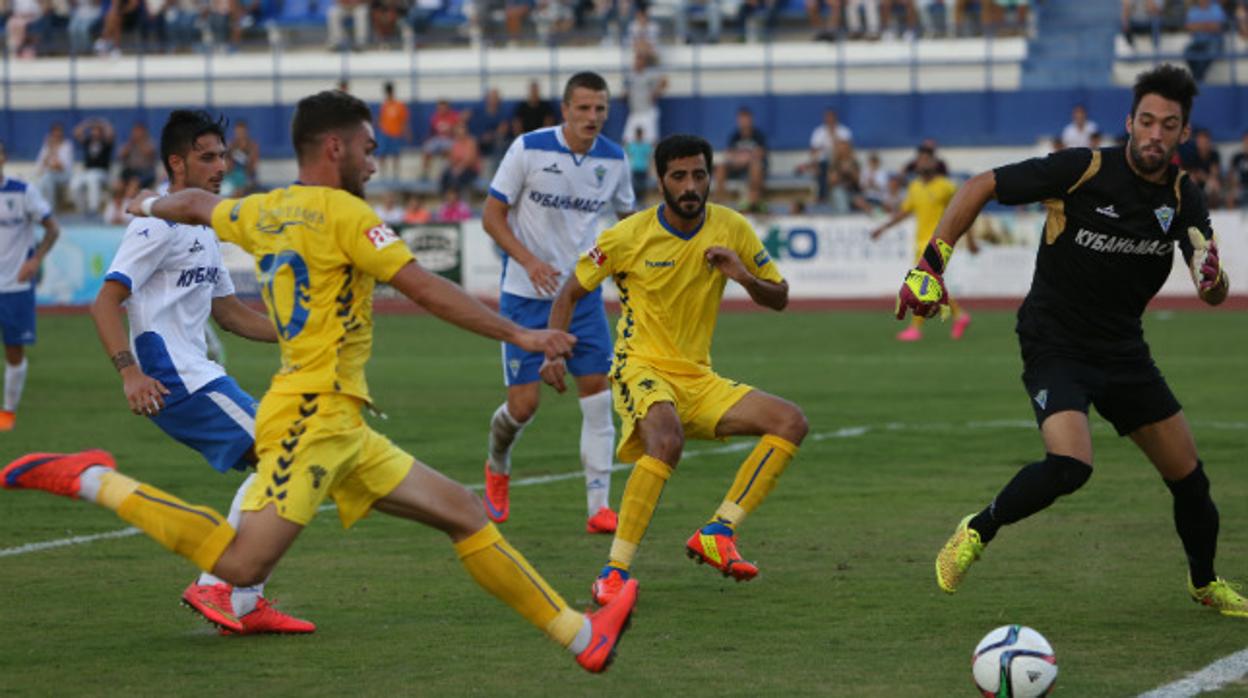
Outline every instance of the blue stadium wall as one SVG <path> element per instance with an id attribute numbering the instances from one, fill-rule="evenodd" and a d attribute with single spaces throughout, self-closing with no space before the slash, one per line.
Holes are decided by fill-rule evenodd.
<path id="1" fill-rule="evenodd" d="M 739 106 L 749 106 L 774 150 L 797 150 L 807 148 L 809 136 L 825 107 L 834 107 L 854 132 L 856 144 L 868 148 L 908 147 L 929 136 L 948 146 L 996 146 L 1033 144 L 1041 135 L 1055 135 L 1069 120 L 1070 107 L 1079 102 L 1086 105 L 1092 118 L 1111 136 L 1122 132 L 1132 93 L 1126 88 L 1077 89 L 994 92 L 859 93 L 762 96 L 758 95 L 668 98 L 662 101 L 662 132 L 689 132 L 703 135 L 719 148 L 735 127 L 735 112 Z M 0 132 L 12 160 L 33 160 L 50 123 L 58 121 L 70 126 L 88 115 L 109 117 L 123 139 L 130 124 L 142 120 L 156 133 L 170 110 L 166 108 L 106 109 L 6 110 L 0 118 Z M 1227 86 L 1205 86 L 1193 112 L 1192 124 L 1210 129 L 1216 141 L 1238 140 L 1248 123 L 1248 90 Z M 294 105 L 233 107 L 221 104 L 214 108 L 232 119 L 246 119 L 266 158 L 293 158 L 288 129 Z M 412 105 L 413 131 L 417 138 L 423 137 L 433 102 Z M 623 103 L 616 100 L 606 133 L 618 139 L 626 114 Z M 459 102 L 455 108 L 480 106 L 474 102 Z M 508 114 L 514 103 L 504 105 Z"/>

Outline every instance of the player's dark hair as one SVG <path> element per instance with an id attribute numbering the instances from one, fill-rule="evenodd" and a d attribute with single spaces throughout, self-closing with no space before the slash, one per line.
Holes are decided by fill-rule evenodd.
<path id="1" fill-rule="evenodd" d="M 305 158 L 311 155 L 324 136 L 330 133 L 356 127 L 362 122 L 371 122 L 372 115 L 368 106 L 361 100 L 341 90 L 326 90 L 302 99 L 297 103 L 291 127 L 292 139 L 297 161 L 302 164 Z"/>
<path id="2" fill-rule="evenodd" d="M 712 171 L 713 161 L 713 150 L 709 142 L 699 136 L 687 134 L 676 134 L 664 138 L 657 145 L 654 152 L 655 167 L 657 176 L 661 179 L 665 174 L 668 165 L 672 160 L 700 155 L 704 156 L 708 172 Z"/>
<path id="3" fill-rule="evenodd" d="M 1187 69 L 1176 65 L 1166 64 L 1138 75 L 1133 90 L 1133 101 L 1130 114 L 1134 119 L 1137 108 L 1143 97 L 1149 94 L 1156 94 L 1165 99 L 1179 103 L 1181 107 L 1183 126 L 1188 124 L 1193 101 L 1198 92 L 1198 87 L 1191 74 Z"/>
<path id="4" fill-rule="evenodd" d="M 596 92 L 609 92 L 608 84 L 604 78 L 596 72 L 587 71 L 577 73 L 570 77 L 565 86 L 562 99 L 564 104 L 570 104 L 573 92 L 578 88 L 584 88 Z"/>
<path id="5" fill-rule="evenodd" d="M 169 116 L 161 132 L 160 147 L 162 163 L 169 178 L 173 179 L 173 170 L 171 164 L 171 157 L 176 155 L 186 159 L 194 147 L 195 142 L 204 135 L 216 135 L 225 143 L 225 132 L 228 122 L 222 114 L 215 117 L 203 110 L 175 110 Z"/>

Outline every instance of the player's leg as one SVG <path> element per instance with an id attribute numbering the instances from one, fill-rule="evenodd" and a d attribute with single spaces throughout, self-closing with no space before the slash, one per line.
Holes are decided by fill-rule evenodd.
<path id="1" fill-rule="evenodd" d="M 0 412 L 0 431 L 7 431 L 12 430 L 15 424 L 15 414 L 23 392 L 27 374 L 28 363 L 24 355 L 24 348 L 20 345 L 5 345 L 5 358 L 3 408 Z"/>
<path id="2" fill-rule="evenodd" d="M 612 533 L 617 529 L 618 517 L 609 507 L 611 472 L 613 463 L 615 433 L 612 412 L 612 400 L 606 375 L 611 366 L 612 348 L 608 324 L 601 298 L 601 289 L 578 301 L 569 330 L 579 339 L 566 367 L 576 378 L 582 420 L 580 440 L 580 455 L 585 474 L 587 501 L 587 533 Z"/>
<path id="3" fill-rule="evenodd" d="M 21 292 L 0 294 L 0 326 L 5 347 L 5 362 L 3 400 L 0 411 L 0 431 L 11 431 L 15 424 L 15 414 L 21 399 L 26 380 L 28 363 L 23 348 L 35 342 L 36 335 L 35 295 L 33 289 Z"/>
<path id="4" fill-rule="evenodd" d="M 967 572 L 1002 526 L 1017 522 L 1050 506 L 1058 497 L 1076 492 L 1092 475 L 1093 450 L 1087 412 L 1093 393 L 1103 388 L 1105 377 L 1101 371 L 1077 362 L 1030 355 L 1024 346 L 1024 380 L 1042 435 L 1046 452 L 1045 459 L 1024 466 L 1002 489 L 990 504 L 980 512 L 964 517 L 938 555 L 936 562 L 936 574 L 939 587 L 949 593 L 954 593 Z"/>
<path id="5" fill-rule="evenodd" d="M 636 581 L 631 582 L 613 604 L 590 616 L 574 611 L 515 548 L 509 544 L 485 515 L 482 505 L 470 491 L 420 462 L 413 460 L 406 475 L 390 492 L 373 503 L 373 509 L 423 523 L 448 534 L 464 567 L 480 586 L 505 603 L 549 637 L 571 651 L 583 667 L 594 672 L 605 670 L 614 657 L 616 646 L 626 627 L 636 600 Z"/>

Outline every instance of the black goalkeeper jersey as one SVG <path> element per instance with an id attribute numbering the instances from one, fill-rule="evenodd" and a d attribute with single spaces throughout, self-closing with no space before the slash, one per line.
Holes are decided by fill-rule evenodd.
<path id="1" fill-rule="evenodd" d="M 1141 314 L 1171 273 L 1176 245 L 1189 261 L 1193 252 L 1187 230 L 1194 227 L 1206 240 L 1212 236 L 1207 208 L 1199 188 L 1174 166 L 1169 167 L 1165 184 L 1155 184 L 1138 177 L 1128 166 L 1125 147 L 1095 149 L 1076 148 L 995 169 L 997 199 L 1007 206 L 1042 201 L 1048 212 L 1031 288 L 1019 311 L 1016 329 L 1021 340 L 1040 343 L 1060 352 L 1091 358 L 1123 358 L 1147 356 L 1148 350 L 1142 335 Z"/>

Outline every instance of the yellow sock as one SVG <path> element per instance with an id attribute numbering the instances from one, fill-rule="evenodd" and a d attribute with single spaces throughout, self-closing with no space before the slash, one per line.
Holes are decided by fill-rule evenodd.
<path id="1" fill-rule="evenodd" d="M 202 570 L 211 571 L 236 534 L 225 518 L 210 508 L 191 505 L 156 488 L 143 484 L 114 471 L 101 475 L 98 503 L 116 512 L 119 517 L 138 528 L 166 548 L 188 559 Z"/>
<path id="2" fill-rule="evenodd" d="M 637 461 L 627 482 L 622 497 L 617 529 L 610 553 L 610 564 L 623 570 L 629 570 L 639 545 L 647 530 L 665 485 L 673 471 L 671 466 L 656 458 L 646 455 Z"/>
<path id="3" fill-rule="evenodd" d="M 491 522 L 481 530 L 454 545 L 461 563 L 479 585 L 512 608 L 552 639 L 566 647 L 572 643 L 585 621 L 584 615 L 571 609 L 519 552 L 510 546 Z"/>
<path id="4" fill-rule="evenodd" d="M 952 318 L 957 318 L 962 312 L 961 308 L 956 299 L 950 298 L 949 303 Z"/>
<path id="5" fill-rule="evenodd" d="M 776 481 L 796 454 L 799 446 L 777 436 L 766 433 L 740 467 L 733 484 L 712 520 L 735 529 L 747 515 L 758 507 L 775 486 Z"/>
<path id="6" fill-rule="evenodd" d="M 917 315 L 914 315 L 911 320 L 911 324 L 914 328 L 919 329 L 921 328 L 925 321 L 925 318 Z"/>

